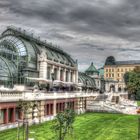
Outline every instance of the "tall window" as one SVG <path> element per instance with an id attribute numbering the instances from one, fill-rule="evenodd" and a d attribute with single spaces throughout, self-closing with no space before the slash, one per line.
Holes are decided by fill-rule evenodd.
<path id="1" fill-rule="evenodd" d="M 57 68 L 55 68 L 54 71 L 54 80 L 58 79 L 57 78 Z"/>
<path id="2" fill-rule="evenodd" d="M 73 82 L 73 72 L 71 72 L 71 75 L 70 82 Z"/>
<path id="3" fill-rule="evenodd" d="M 66 71 L 66 82 L 68 82 L 69 78 L 69 73 L 70 72 Z"/>
<path id="4" fill-rule="evenodd" d="M 49 66 L 47 69 L 47 79 L 48 79 L 52 78 L 50 77 L 51 73 L 51 68 Z"/>
<path id="5" fill-rule="evenodd" d="M 64 81 L 63 76 L 64 76 L 63 73 L 64 75 L 63 70 L 60 70 L 60 80 L 63 81 Z"/>

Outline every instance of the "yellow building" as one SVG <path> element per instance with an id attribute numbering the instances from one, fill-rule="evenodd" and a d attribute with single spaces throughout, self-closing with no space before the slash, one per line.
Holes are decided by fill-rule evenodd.
<path id="1" fill-rule="evenodd" d="M 124 61 L 116 61 L 114 57 L 112 56 L 108 56 L 110 57 L 107 57 L 104 67 L 104 79 L 105 79 L 107 84 L 106 85 L 106 90 L 109 91 L 110 91 L 111 87 L 112 87 L 116 88 L 113 90 L 118 91 L 119 89 L 119 91 L 123 89 L 125 89 L 124 76 L 125 73 L 133 70 L 136 66 L 140 66 L 140 60 L 136 60 Z"/>

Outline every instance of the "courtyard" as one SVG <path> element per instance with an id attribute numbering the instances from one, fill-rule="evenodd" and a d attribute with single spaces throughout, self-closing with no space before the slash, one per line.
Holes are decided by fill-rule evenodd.
<path id="1" fill-rule="evenodd" d="M 113 114 L 104 113 L 88 113 L 84 114 L 77 116 L 74 125 L 74 132 L 72 136 L 71 137 L 67 137 L 66 140 L 136 140 L 137 138 L 138 132 L 137 127 L 138 129 L 138 116 L 136 115 Z M 55 132 L 53 132 L 52 127 L 52 121 L 50 121 L 38 125 L 34 125 L 29 128 L 29 133 L 30 131 L 29 137 L 34 137 L 35 139 L 36 140 L 54 140 L 56 139 Z M 16 140 L 17 134 L 17 129 L 10 129 L 12 130 L 8 130 L 1 132 L 0 133 L 0 140 Z"/>

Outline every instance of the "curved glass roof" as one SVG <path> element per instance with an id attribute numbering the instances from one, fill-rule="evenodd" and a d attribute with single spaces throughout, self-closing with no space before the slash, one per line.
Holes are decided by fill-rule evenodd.
<path id="1" fill-rule="evenodd" d="M 26 51 L 29 53 L 27 54 L 31 56 L 30 57 L 36 58 L 36 53 L 33 47 L 32 43 L 24 39 L 20 38 L 20 41 L 21 39 L 23 43 L 26 48 Z"/>
<path id="2" fill-rule="evenodd" d="M 63 64 L 70 65 L 72 65 L 72 61 L 71 63 L 70 59 L 66 58 L 68 57 L 63 54 L 61 54 L 56 51 L 54 51 L 48 48 L 44 49 L 46 50 L 47 58 L 54 61 L 59 62 Z"/>
<path id="3" fill-rule="evenodd" d="M 83 84 L 83 86 L 92 87 L 90 88 L 95 88 L 96 87 L 95 80 L 89 76 L 84 73 L 80 72 L 78 74 L 78 82 Z"/>
<path id="4" fill-rule="evenodd" d="M 4 58 L 0 56 L 0 80 L 10 80 L 11 77 L 15 77 L 17 73 L 17 70 L 15 65 L 14 64 L 14 63 L 10 62 L 12 61 L 9 61 Z"/>
<path id="5" fill-rule="evenodd" d="M 12 51 L 15 50 L 13 51 L 18 52 L 19 56 L 23 56 L 27 55 L 27 52 L 25 47 L 22 41 L 16 37 L 15 36 L 7 35 L 9 36 L 5 36 L 0 39 L 0 46 L 6 46 L 6 45 L 10 47 L 8 48 Z"/>
<path id="6" fill-rule="evenodd" d="M 46 50 L 46 52 L 48 59 L 54 61 L 67 65 L 74 67 L 76 64 L 76 63 L 67 53 L 60 49 L 56 47 L 55 47 L 52 45 L 40 40 L 39 38 L 33 37 L 34 36 L 28 33 L 24 30 L 18 29 L 14 27 L 8 27 L 6 31 L 4 31 L 2 35 L 5 36 L 7 36 L 9 39 L 9 36 L 17 36 L 18 34 L 18 38 L 22 39 L 23 43 L 24 42 L 24 40 L 26 41 L 19 49 L 18 46 L 16 46 L 19 52 L 22 52 L 21 55 L 25 55 L 27 54 L 26 49 L 27 48 L 28 51 L 28 48 L 28 47 L 26 47 L 27 46 L 32 46 L 33 43 L 35 47 L 37 47 L 38 50 L 42 49 Z M 33 47 L 29 47 L 30 48 L 34 48 Z M 28 41 L 28 45 L 27 44 Z M 31 45 L 29 45 L 30 43 Z M 24 48 L 24 46 L 25 44 L 25 46 Z"/>
<path id="7" fill-rule="evenodd" d="M 0 77 L 1 75 L 0 80 L 7 80 L 9 85 L 9 81 L 13 86 L 13 80 L 15 84 L 16 83 L 21 84 L 25 82 L 25 75 L 31 76 L 36 75 L 38 75 L 39 72 L 37 68 L 37 60 L 38 54 L 41 54 L 42 50 L 46 53 L 48 59 L 52 61 L 73 67 L 76 67 L 77 63 L 71 58 L 69 54 L 68 54 L 62 50 L 50 44 L 40 40 L 38 37 L 33 37 L 33 35 L 28 33 L 24 30 L 19 29 L 11 27 L 9 27 L 4 31 L 0 37 Z M 89 78 L 89 84 L 92 85 L 92 82 Z M 83 77 L 82 76 L 82 81 L 84 81 Z"/>

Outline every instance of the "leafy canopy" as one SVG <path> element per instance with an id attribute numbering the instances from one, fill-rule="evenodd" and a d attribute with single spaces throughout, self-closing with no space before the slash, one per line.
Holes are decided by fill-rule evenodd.
<path id="1" fill-rule="evenodd" d="M 140 67 L 136 67 L 134 70 L 126 73 L 125 72 L 124 79 L 128 92 L 132 94 L 136 94 L 137 97 L 140 96 Z"/>

